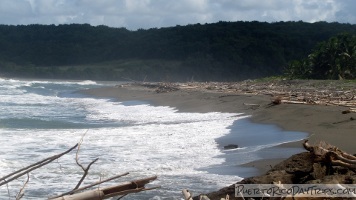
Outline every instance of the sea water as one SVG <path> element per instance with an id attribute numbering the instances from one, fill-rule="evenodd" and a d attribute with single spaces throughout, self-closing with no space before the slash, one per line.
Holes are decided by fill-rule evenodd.
<path id="1" fill-rule="evenodd" d="M 143 102 L 120 102 L 114 99 L 97 98 L 80 95 L 76 91 L 97 87 L 112 86 L 117 83 L 99 83 L 91 81 L 63 81 L 0 79 L 0 177 L 46 158 L 65 151 L 83 139 L 78 156 L 79 162 L 86 167 L 93 159 L 100 158 L 91 167 L 83 185 L 87 185 L 121 173 L 130 172 L 128 176 L 97 186 L 101 188 L 151 176 L 158 176 L 157 180 L 147 185 L 147 187 L 161 186 L 161 188 L 127 196 L 125 199 L 182 199 L 181 190 L 185 188 L 190 189 L 195 194 L 206 193 L 237 182 L 244 176 L 237 171 L 226 173 L 237 165 L 261 158 L 261 151 L 285 142 L 300 140 L 307 136 L 303 133 L 286 133 L 273 126 L 262 126 L 254 125 L 245 120 L 247 116 L 240 113 L 182 113 L 171 107 L 152 106 Z M 45 199 L 73 189 L 83 174 L 83 170 L 75 163 L 76 151 L 72 151 L 51 163 L 29 173 L 29 181 L 25 188 L 25 199 Z M 13 199 L 27 180 L 27 175 L 0 187 L 0 199 Z M 240 148 L 228 151 L 224 150 L 222 144 L 229 141 L 229 136 L 241 141 Z M 295 153 L 294 151 L 284 152 L 285 156 Z M 256 128 L 253 130 L 245 128 L 251 126 Z"/>

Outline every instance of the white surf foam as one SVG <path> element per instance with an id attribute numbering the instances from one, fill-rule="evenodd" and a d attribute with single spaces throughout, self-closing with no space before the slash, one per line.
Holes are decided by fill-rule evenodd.
<path id="1" fill-rule="evenodd" d="M 273 143 L 239 148 L 233 151 L 222 151 L 218 146 L 215 139 L 231 133 L 230 129 L 235 121 L 247 117 L 233 113 L 182 113 L 171 107 L 154 107 L 146 104 L 126 106 L 119 102 L 104 99 L 61 97 L 31 92 L 29 87 L 36 87 L 40 89 L 46 89 L 56 84 L 54 88 L 59 91 L 61 85 L 67 90 L 98 84 L 90 81 L 76 82 L 63 82 L 25 81 L 0 79 L 0 106 L 1 118 L 12 117 L 19 118 L 23 117 L 47 120 L 62 120 L 75 122 L 103 124 L 102 128 L 52 129 L 18 128 L 5 128 L 0 126 L 0 136 L 2 147 L 0 151 L 0 158 L 1 176 L 28 165 L 47 157 L 64 151 L 79 141 L 83 134 L 87 131 L 80 153 L 80 161 L 86 164 L 96 158 L 100 158 L 98 162 L 92 166 L 86 183 L 91 183 L 110 176 L 127 172 L 131 172 L 135 179 L 158 174 L 159 180 L 155 183 L 165 185 L 160 194 L 167 197 L 178 192 L 184 188 L 194 189 L 198 192 L 210 191 L 233 183 L 241 179 L 237 176 L 210 174 L 200 169 L 208 169 L 212 166 L 217 166 L 225 163 L 224 153 L 239 155 L 239 159 L 248 161 L 256 159 L 254 152 L 277 144 Z M 27 199 L 45 197 L 49 194 L 64 192 L 72 189 L 82 175 L 82 171 L 75 163 L 75 154 L 72 152 L 49 165 L 31 173 Z M 15 194 L 22 185 L 22 180 L 13 182 L 9 186 L 11 194 Z M 0 187 L 0 197 L 8 192 L 6 188 Z M 108 121 L 109 125 L 105 126 Z"/>
<path id="2" fill-rule="evenodd" d="M 28 82 L 15 80 L 11 81 L 3 80 L 7 85 L 0 95 L 2 95 L 0 102 L 12 105 L 0 108 L 4 116 L 36 118 L 52 120 L 51 117 L 70 120 L 77 113 L 85 113 L 87 121 L 110 122 L 122 124 L 122 126 L 87 129 L 64 129 L 0 128 L 0 135 L 2 146 L 0 152 L 1 176 L 28 165 L 47 157 L 64 151 L 79 141 L 83 134 L 88 131 L 81 148 L 80 157 L 81 162 L 87 163 L 99 156 L 99 161 L 92 167 L 87 182 L 96 182 L 100 177 L 104 178 L 125 172 L 131 172 L 137 177 L 156 175 L 160 176 L 160 182 L 168 186 L 167 191 L 177 191 L 186 184 L 188 180 L 194 180 L 202 184 L 209 184 L 216 188 L 240 179 L 236 176 L 226 176 L 212 175 L 197 169 L 223 163 L 224 159 L 218 156 L 222 154 L 217 145 L 215 139 L 229 133 L 228 127 L 236 120 L 243 117 L 235 114 L 221 113 L 178 113 L 174 108 L 143 105 L 125 106 L 121 103 L 103 99 L 83 98 L 62 98 L 55 96 L 44 96 L 24 90 L 22 86 L 31 87 Z M 75 155 L 72 153 L 61 158 L 56 162 L 31 173 L 28 188 L 29 197 L 36 198 L 56 191 L 57 193 L 69 190 L 73 187 L 70 183 L 76 183 L 82 174 L 81 169 L 76 166 L 74 159 Z M 22 183 L 22 180 L 9 184 L 10 193 L 15 193 Z M 46 83 L 42 81 L 40 87 L 37 82 L 31 82 L 31 86 L 47 88 Z M 0 188 L 0 194 L 6 194 L 8 189 Z M 89 81 L 77 84 L 88 85 Z M 192 188 L 196 184 L 192 183 Z"/>

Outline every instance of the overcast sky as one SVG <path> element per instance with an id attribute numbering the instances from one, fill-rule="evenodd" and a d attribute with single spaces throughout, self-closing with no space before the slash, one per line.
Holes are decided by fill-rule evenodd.
<path id="1" fill-rule="evenodd" d="M 130 30 L 166 27 L 200 23 L 212 23 L 220 21 L 265 21 L 269 22 L 284 21 L 299 21 L 312 22 L 319 21 L 338 22 L 356 24 L 356 0 L 0 0 L 0 24 L 11 24 L 15 25 L 22 24 L 56 24 L 88 23 L 92 25 L 106 25 L 112 27 L 124 27 Z"/>

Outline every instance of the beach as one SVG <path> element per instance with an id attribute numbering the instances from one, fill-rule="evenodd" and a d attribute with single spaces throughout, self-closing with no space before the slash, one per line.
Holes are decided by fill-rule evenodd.
<path id="1" fill-rule="evenodd" d="M 180 112 L 202 112 L 200 113 L 213 112 L 244 113 L 251 116 L 247 119 L 254 123 L 263 124 L 273 124 L 285 130 L 305 132 L 309 134 L 307 139 L 312 143 L 316 143 L 324 141 L 336 146 L 341 149 L 352 154 L 356 153 L 356 131 L 356 113 L 341 114 L 347 108 L 343 106 L 296 104 L 285 104 L 283 103 L 276 105 L 271 104 L 273 96 L 264 94 L 249 94 L 238 92 L 233 92 L 219 88 L 214 88 L 204 89 L 198 88 L 193 84 L 187 85 L 185 84 L 177 90 L 158 92 L 157 87 L 138 84 L 125 84 L 112 87 L 100 88 L 87 90 L 82 92 L 89 95 L 106 98 L 113 98 L 122 101 L 129 101 L 133 100 L 144 101 L 155 106 L 164 106 L 175 107 Z M 245 167 L 254 167 L 259 171 L 258 174 L 262 174 L 268 170 L 273 166 L 284 159 L 264 159 L 244 164 Z M 302 141 L 279 145 L 286 148 L 302 147 Z"/>

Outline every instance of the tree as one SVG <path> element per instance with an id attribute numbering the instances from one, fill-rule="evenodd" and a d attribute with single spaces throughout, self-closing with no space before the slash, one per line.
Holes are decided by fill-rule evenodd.
<path id="1" fill-rule="evenodd" d="M 300 61 L 296 61 L 290 62 L 286 70 L 287 75 L 292 78 L 301 78 L 324 79 L 356 79 L 356 36 L 348 33 L 344 33 L 330 38 L 328 41 L 319 43 L 315 49 L 307 58 Z"/>

